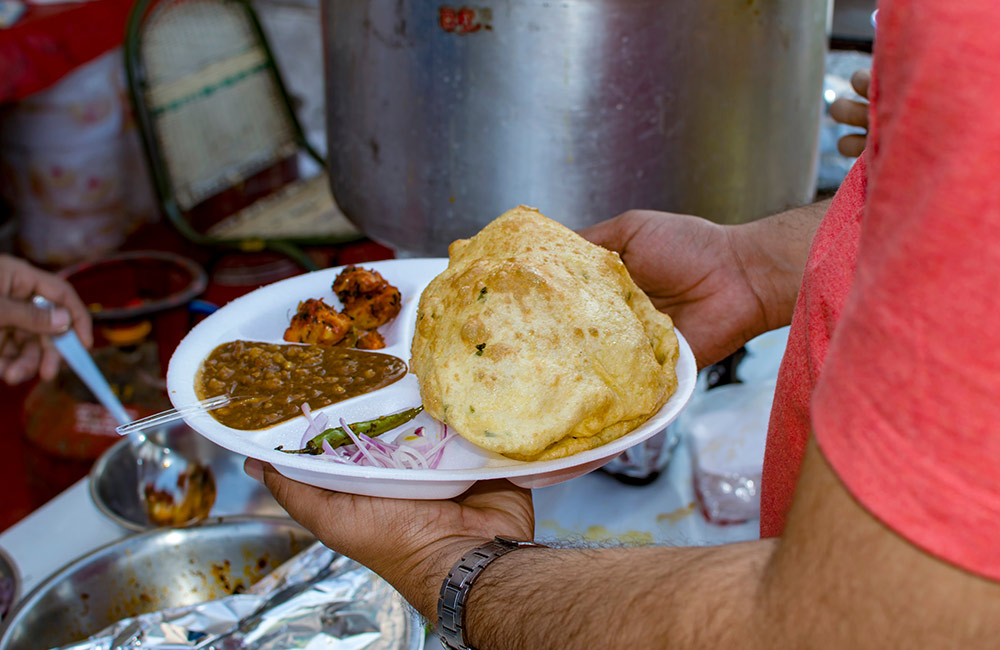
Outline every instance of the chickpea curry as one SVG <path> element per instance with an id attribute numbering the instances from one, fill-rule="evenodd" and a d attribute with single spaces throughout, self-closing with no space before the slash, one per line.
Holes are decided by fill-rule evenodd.
<path id="1" fill-rule="evenodd" d="M 256 430 L 270 427 L 301 414 L 301 405 L 307 403 L 315 409 L 373 391 L 398 381 L 407 373 L 405 361 L 388 354 L 321 345 L 278 344 L 238 340 L 218 345 L 203 362 L 196 379 L 196 392 L 200 400 L 222 394 L 251 397 L 210 412 L 223 425 L 240 430 Z"/>

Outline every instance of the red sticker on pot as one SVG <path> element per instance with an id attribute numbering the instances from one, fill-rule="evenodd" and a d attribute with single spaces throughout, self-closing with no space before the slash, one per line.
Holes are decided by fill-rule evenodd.
<path id="1" fill-rule="evenodd" d="M 441 6 L 439 10 L 439 23 L 443 30 L 450 33 L 464 34 L 473 33 L 482 30 L 491 31 L 492 10 L 488 8 L 461 7 Z"/>

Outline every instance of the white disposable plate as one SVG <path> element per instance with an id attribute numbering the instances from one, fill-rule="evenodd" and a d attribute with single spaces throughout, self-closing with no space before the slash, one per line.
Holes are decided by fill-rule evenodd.
<path id="1" fill-rule="evenodd" d="M 288 478 L 323 488 L 363 495 L 419 499 L 443 499 L 458 496 L 479 480 L 505 478 L 522 487 L 532 488 L 552 485 L 595 470 L 625 450 L 650 438 L 671 423 L 689 400 L 696 384 L 697 368 L 690 347 L 678 331 L 680 353 L 677 365 L 678 388 L 659 412 L 634 431 L 603 446 L 557 460 L 529 462 L 516 461 L 484 450 L 458 437 L 449 444 L 437 470 L 388 469 L 347 465 L 322 456 L 292 455 L 276 451 L 274 447 L 300 448 L 307 423 L 302 416 L 261 431 L 241 431 L 226 427 L 205 412 L 185 418 L 193 429 L 225 449 L 269 463 Z M 197 325 L 181 342 L 170 361 L 167 377 L 168 395 L 177 408 L 195 403 L 195 376 L 202 361 L 217 345 L 239 339 L 281 343 L 283 334 L 301 299 L 320 298 L 339 308 L 340 304 L 330 285 L 343 266 L 309 273 L 267 285 L 229 303 Z M 380 329 L 387 343 L 384 351 L 408 362 L 419 297 L 426 285 L 447 266 L 447 259 L 405 259 L 362 264 L 364 268 L 375 269 L 402 292 L 402 308 L 398 317 Z M 403 379 L 379 390 L 319 409 L 335 422 L 342 418 L 349 422 L 363 421 L 421 404 L 416 377 L 408 373 Z M 418 425 L 439 426 L 424 412 L 399 431 L 407 431 Z"/>

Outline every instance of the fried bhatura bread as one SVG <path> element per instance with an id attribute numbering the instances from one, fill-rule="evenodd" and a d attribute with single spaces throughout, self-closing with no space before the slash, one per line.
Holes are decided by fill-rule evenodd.
<path id="1" fill-rule="evenodd" d="M 532 208 L 521 206 L 498 217 L 471 239 L 455 241 L 449 248 L 449 267 L 429 284 L 421 296 L 411 353 L 411 369 L 417 376 L 424 408 L 477 446 L 520 460 L 557 459 L 607 443 L 636 428 L 657 412 L 676 388 L 677 341 L 671 319 L 654 308 L 646 295 L 635 285 L 618 255 L 591 243 Z"/>

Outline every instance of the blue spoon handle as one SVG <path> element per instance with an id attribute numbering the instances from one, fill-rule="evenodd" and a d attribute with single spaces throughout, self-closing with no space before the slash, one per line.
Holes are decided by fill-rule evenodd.
<path id="1" fill-rule="evenodd" d="M 69 329 L 65 332 L 52 337 L 53 344 L 67 363 L 87 386 L 102 405 L 104 405 L 120 425 L 129 423 L 131 418 L 99 369 L 89 353 L 83 346 L 73 329 Z M 51 308 L 51 302 L 37 295 L 33 301 L 38 307 Z"/>

